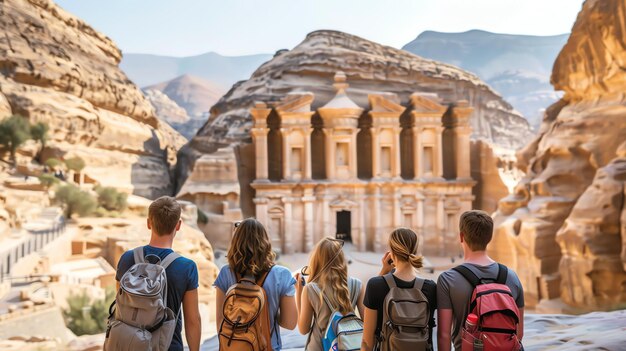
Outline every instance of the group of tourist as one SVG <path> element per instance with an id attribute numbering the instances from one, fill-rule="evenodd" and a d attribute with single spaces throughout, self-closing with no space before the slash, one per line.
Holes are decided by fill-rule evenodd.
<path id="1" fill-rule="evenodd" d="M 328 237 L 317 243 L 310 256 L 309 264 L 294 274 L 288 269 L 277 264 L 268 235 L 262 223 L 252 217 L 237 223 L 227 255 L 228 264 L 222 267 L 214 283 L 216 290 L 216 324 L 221 350 L 282 350 L 280 328 L 292 330 L 296 328 L 307 337 L 305 350 L 432 350 L 436 341 L 439 350 L 459 350 L 505 349 L 518 350 L 522 348 L 524 299 L 522 286 L 514 271 L 492 260 L 486 253 L 486 248 L 492 237 L 493 220 L 483 211 L 469 211 L 462 214 L 459 226 L 459 240 L 463 248 L 465 263 L 439 274 L 437 282 L 419 277 L 418 272 L 423 260 L 418 253 L 419 245 L 418 235 L 409 228 L 398 228 L 389 233 L 388 250 L 382 257 L 380 273 L 363 285 L 360 280 L 348 275 L 348 262 L 343 249 L 344 241 Z M 171 196 L 154 200 L 149 209 L 147 224 L 152 233 L 150 244 L 123 254 L 117 267 L 118 293 L 110 317 L 105 350 L 126 350 L 130 347 L 119 341 L 127 334 L 139 339 L 152 339 L 153 350 L 183 350 L 181 331 L 184 318 L 185 335 L 190 351 L 199 350 L 201 329 L 198 302 L 198 272 L 194 262 L 173 252 L 172 243 L 180 225 L 181 206 Z M 144 296 L 155 296 L 146 292 L 150 287 L 165 283 L 163 302 L 172 313 L 150 318 L 159 325 L 142 325 L 132 322 L 142 319 L 155 303 L 136 302 Z M 171 327 L 167 334 L 157 328 L 167 329 L 169 319 Z M 153 255 L 159 262 L 145 263 Z M 438 335 L 432 336 L 436 324 Z M 166 274 L 166 283 L 162 278 L 159 274 Z M 180 319 L 181 303 L 183 315 Z"/>

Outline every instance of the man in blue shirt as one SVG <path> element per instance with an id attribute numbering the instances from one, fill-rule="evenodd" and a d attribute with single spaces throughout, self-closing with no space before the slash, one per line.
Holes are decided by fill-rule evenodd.
<path id="1" fill-rule="evenodd" d="M 195 262 L 184 257 L 179 257 L 166 268 L 167 282 L 167 305 L 175 314 L 179 316 L 169 351 L 184 351 L 181 333 L 182 329 L 182 321 L 180 317 L 181 302 L 185 326 L 186 338 L 190 351 L 199 351 L 201 334 L 201 321 L 198 304 L 198 271 Z M 148 214 L 147 227 L 151 232 L 151 238 L 149 244 L 143 247 L 144 256 L 155 255 L 163 259 L 169 254 L 173 252 L 172 245 L 177 232 L 181 225 L 181 206 L 174 198 L 165 196 L 157 199 L 150 205 Z M 126 271 L 135 264 L 133 250 L 124 253 L 118 263 L 116 276 L 118 291 L 120 280 Z"/>

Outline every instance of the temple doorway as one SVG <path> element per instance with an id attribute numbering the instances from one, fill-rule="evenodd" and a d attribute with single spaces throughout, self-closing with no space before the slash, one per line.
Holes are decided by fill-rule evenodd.
<path id="1" fill-rule="evenodd" d="M 346 241 L 351 242 L 351 212 L 349 211 L 344 210 L 336 212 L 336 238 Z"/>

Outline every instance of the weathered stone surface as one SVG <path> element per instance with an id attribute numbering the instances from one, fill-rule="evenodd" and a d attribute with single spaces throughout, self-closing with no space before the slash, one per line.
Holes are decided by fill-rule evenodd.
<path id="1" fill-rule="evenodd" d="M 166 122 L 171 125 L 175 123 L 184 123 L 190 120 L 186 110 L 181 107 L 174 101 L 161 91 L 154 89 L 144 89 L 144 94 L 154 107 L 157 115 L 161 120 Z"/>
<path id="2" fill-rule="evenodd" d="M 625 255 L 620 259 L 619 247 L 623 239 L 624 215 L 623 170 L 621 145 L 626 139 L 626 106 L 623 93 L 626 74 L 622 68 L 626 60 L 625 21 L 626 0 L 614 1 L 586 1 L 578 18 L 571 36 L 556 61 L 552 77 L 552 81 L 556 88 L 566 90 L 563 99 L 547 109 L 541 130 L 537 138 L 518 153 L 519 165 L 526 168 L 527 175 L 518 185 L 513 195 L 501 200 L 496 219 L 497 224 L 494 241 L 490 248 L 493 257 L 516 269 L 525 288 L 527 302 L 531 305 L 541 300 L 562 297 L 565 302 L 584 309 L 613 308 L 626 302 L 623 283 Z"/>
<path id="3" fill-rule="evenodd" d="M 177 167 L 178 178 L 184 181 L 194 161 L 203 153 L 213 152 L 221 147 L 240 142 L 249 143 L 252 119 L 248 111 L 255 101 L 270 102 L 280 100 L 289 92 L 305 91 L 312 92 L 316 98 L 311 107 L 313 111 L 324 105 L 334 96 L 333 77 L 338 70 L 346 73 L 351 89 L 349 96 L 359 107 L 368 105 L 368 94 L 374 92 L 388 92 L 397 94 L 401 104 L 407 105 L 411 93 L 437 93 L 446 103 L 467 99 L 474 110 L 470 118 L 474 138 L 487 140 L 506 147 L 516 148 L 530 139 L 530 128 L 527 121 L 496 93 L 474 75 L 450 65 L 422 58 L 407 52 L 378 44 L 349 34 L 333 31 L 317 31 L 309 34 L 304 41 L 290 51 L 279 51 L 273 59 L 259 67 L 249 80 L 235 84 L 229 92 L 213 106 L 208 122 L 179 154 L 181 159 Z"/>
<path id="4" fill-rule="evenodd" d="M 175 151 L 186 141 L 180 135 L 157 119 L 152 106 L 118 67 L 122 54 L 111 40 L 48 0 L 8 1 L 0 3 L 0 27 L 4 33 L 0 40 L 0 119 L 12 113 L 28 117 L 31 122 L 46 122 L 50 127 L 50 141 L 44 154 L 63 157 L 82 156 L 87 164 L 85 175 L 104 184 L 118 186 L 148 197 L 172 193 L 174 187 L 168 170 L 176 161 Z"/>
<path id="5" fill-rule="evenodd" d="M 503 181 L 499 172 L 505 166 L 503 161 L 495 154 L 491 146 L 483 141 L 480 140 L 471 142 L 471 177 L 478 183 L 473 187 L 472 192 L 475 198 L 471 205 L 475 209 L 480 209 L 490 213 L 494 212 L 497 208 L 498 201 L 509 194 L 507 186 Z"/>

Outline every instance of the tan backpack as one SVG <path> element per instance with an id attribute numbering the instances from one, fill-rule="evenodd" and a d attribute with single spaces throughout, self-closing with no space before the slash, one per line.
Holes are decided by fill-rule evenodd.
<path id="1" fill-rule="evenodd" d="M 384 277 L 390 289 L 384 300 L 383 322 L 378 342 L 380 350 L 385 351 L 411 350 L 413 351 L 430 350 L 430 345 L 428 344 L 429 330 L 429 323 L 430 310 L 428 301 L 421 290 L 424 283 L 424 279 L 416 278 L 413 287 L 406 289 L 397 287 L 392 273 L 387 273 Z"/>
<path id="2" fill-rule="evenodd" d="M 269 315 L 269 306 L 266 293 L 262 286 L 269 272 L 262 275 L 258 281 L 250 275 L 240 278 L 235 274 L 237 282 L 229 287 L 225 295 L 223 310 L 223 320 L 220 326 L 219 335 L 219 351 L 272 351 L 271 336 L 271 327 Z"/>

